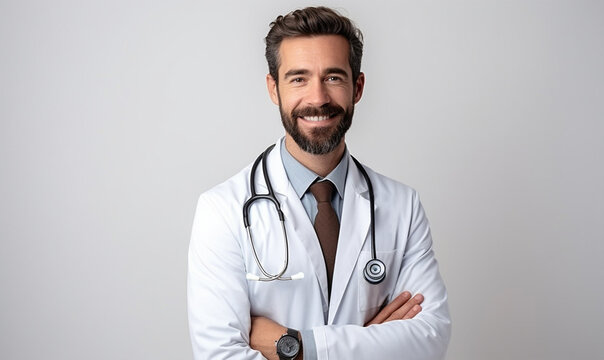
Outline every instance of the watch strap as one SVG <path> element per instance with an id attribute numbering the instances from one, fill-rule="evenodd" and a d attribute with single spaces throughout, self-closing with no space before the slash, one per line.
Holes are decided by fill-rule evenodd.
<path id="1" fill-rule="evenodd" d="M 288 328 L 287 330 L 287 334 L 294 337 L 299 340 L 300 340 L 299 332 L 298 331 L 294 329 Z"/>

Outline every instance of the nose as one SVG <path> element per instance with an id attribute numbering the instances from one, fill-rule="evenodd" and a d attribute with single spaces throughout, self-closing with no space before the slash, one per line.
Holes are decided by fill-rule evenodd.
<path id="1" fill-rule="evenodd" d="M 308 93 L 307 100 L 308 104 L 312 106 L 319 107 L 326 104 L 330 102 L 330 98 L 327 86 L 323 81 L 318 80 L 313 82 L 309 87 L 309 91 Z"/>

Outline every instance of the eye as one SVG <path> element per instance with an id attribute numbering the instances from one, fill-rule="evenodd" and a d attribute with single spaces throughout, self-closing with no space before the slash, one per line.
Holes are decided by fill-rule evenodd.
<path id="1" fill-rule="evenodd" d="M 328 76 L 326 79 L 327 82 L 338 82 L 343 81 L 341 80 L 343 79 L 338 76 L 332 75 L 334 76 Z"/>
<path id="2" fill-rule="evenodd" d="M 291 81 L 293 83 L 300 83 L 304 82 L 304 78 L 300 77 L 296 77 L 298 78 L 292 78 Z"/>

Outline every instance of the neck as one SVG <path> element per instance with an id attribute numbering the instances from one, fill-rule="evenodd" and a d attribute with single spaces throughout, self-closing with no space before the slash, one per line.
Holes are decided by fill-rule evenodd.
<path id="1" fill-rule="evenodd" d="M 285 143 L 285 147 L 290 154 L 303 165 L 320 176 L 323 177 L 327 176 L 339 163 L 345 151 L 345 142 L 343 139 L 340 143 L 333 151 L 327 154 L 315 155 L 302 150 L 288 134 L 286 134 Z"/>

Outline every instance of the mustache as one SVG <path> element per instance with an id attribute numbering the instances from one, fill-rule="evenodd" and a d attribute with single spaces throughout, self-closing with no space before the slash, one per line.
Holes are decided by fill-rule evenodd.
<path id="1" fill-rule="evenodd" d="M 341 106 L 334 104 L 326 104 L 320 107 L 306 107 L 292 110 L 291 116 L 293 120 L 299 117 L 312 116 L 327 116 L 331 117 L 346 113 L 345 111 Z"/>

